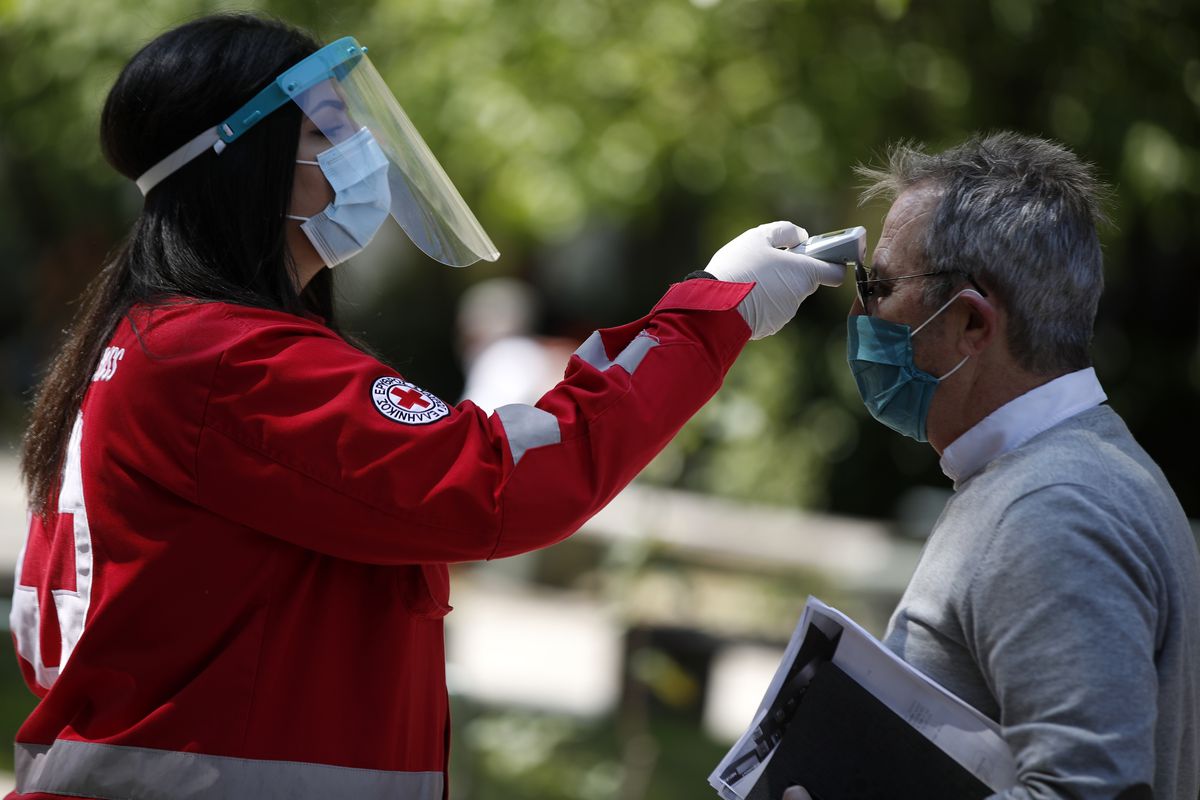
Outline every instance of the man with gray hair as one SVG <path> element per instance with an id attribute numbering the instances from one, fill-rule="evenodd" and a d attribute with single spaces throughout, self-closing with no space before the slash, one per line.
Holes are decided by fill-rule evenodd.
<path id="1" fill-rule="evenodd" d="M 869 413 L 893 430 L 932 445 L 955 488 L 889 625 L 884 643 L 897 654 L 999 723 L 1017 761 L 1020 783 L 995 797 L 1005 800 L 1059 798 L 1083 800 L 1193 800 L 1200 789 L 1200 566 L 1189 524 L 1167 480 L 1110 407 L 1087 354 L 1103 278 L 1098 233 L 1101 190 L 1089 167 L 1057 143 L 1001 132 L 931 155 L 905 144 L 892 149 L 886 169 L 861 169 L 871 184 L 863 197 L 893 197 L 871 268 L 858 269 L 858 295 L 848 321 L 848 359 Z"/>

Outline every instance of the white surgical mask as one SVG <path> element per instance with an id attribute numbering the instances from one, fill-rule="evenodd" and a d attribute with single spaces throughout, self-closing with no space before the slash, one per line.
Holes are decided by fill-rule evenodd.
<path id="1" fill-rule="evenodd" d="M 326 265 L 331 267 L 343 262 L 364 249 L 378 231 L 390 212 L 391 194 L 388 178 L 388 160 L 369 130 L 365 126 L 354 135 L 318 154 L 316 161 L 296 160 L 300 164 L 319 166 L 335 193 L 333 201 L 320 212 L 310 217 L 286 215 L 290 219 L 302 221 L 301 228 Z"/>

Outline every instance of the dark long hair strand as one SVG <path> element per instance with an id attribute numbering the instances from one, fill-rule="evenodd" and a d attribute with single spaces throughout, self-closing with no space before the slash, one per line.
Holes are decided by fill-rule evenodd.
<path id="1" fill-rule="evenodd" d="M 268 115 L 219 154 L 207 151 L 150 190 L 139 218 L 84 293 L 65 340 L 38 387 L 21 454 L 21 465 L 31 511 L 42 514 L 60 476 L 70 433 L 96 364 L 119 322 L 134 305 L 186 301 L 219 301 L 296 313 L 317 313 L 336 331 L 331 272 L 324 269 L 297 294 L 294 267 L 286 245 L 284 222 L 290 196 L 302 112 L 290 103 Z M 157 37 L 131 58 L 112 87 L 102 112 L 100 138 L 105 157 L 118 172 L 133 180 L 188 140 L 226 118 L 283 71 L 320 48 L 311 36 L 280 21 L 250 14 L 220 14 L 193 21 Z"/>

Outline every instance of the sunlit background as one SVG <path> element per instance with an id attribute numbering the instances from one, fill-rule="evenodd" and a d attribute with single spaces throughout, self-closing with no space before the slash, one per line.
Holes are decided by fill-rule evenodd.
<path id="1" fill-rule="evenodd" d="M 14 455 L 32 388 L 72 311 L 72 302 L 139 212 L 141 195 L 103 163 L 97 143 L 98 111 L 119 68 L 137 48 L 165 29 L 204 13 L 233 8 L 262 10 L 308 28 L 324 40 L 354 34 L 362 43 L 503 254 L 499 262 L 454 271 L 427 260 L 396 229 L 338 271 L 345 319 L 411 380 L 454 402 L 484 336 L 517 335 L 546 358 L 528 371 L 561 370 L 561 359 L 595 327 L 626 323 L 646 313 L 670 282 L 703 265 L 716 248 L 748 226 L 788 218 L 814 233 L 861 223 L 876 238 L 885 205 L 858 206 L 853 165 L 877 160 L 889 142 L 911 138 L 941 149 L 978 130 L 1007 128 L 1060 140 L 1093 163 L 1113 189 L 1105 243 L 1107 288 L 1097 325 L 1093 357 L 1112 404 L 1169 477 L 1190 518 L 1200 517 L 1196 412 L 1200 383 L 1200 5 L 1182 0 L 939 0 L 283 0 L 239 5 L 178 0 L 0 0 L 0 442 L 0 571 L 5 595 L 24 526 Z M 894 435 L 866 415 L 845 365 L 844 317 L 851 289 L 821 289 L 782 333 L 748 347 L 721 391 L 633 486 L 574 539 L 534 557 L 457 569 L 448 626 L 450 680 L 455 707 L 452 794 L 461 798 L 668 800 L 710 796 L 704 779 L 752 714 L 808 593 L 819 595 L 880 633 L 949 489 L 932 449 Z M 499 277 L 525 287 L 523 325 L 471 332 L 471 316 L 507 301 L 494 296 L 459 314 L 464 292 Z M 11 658 L 0 659 L 0 737 L 8 741 L 32 703 Z"/>

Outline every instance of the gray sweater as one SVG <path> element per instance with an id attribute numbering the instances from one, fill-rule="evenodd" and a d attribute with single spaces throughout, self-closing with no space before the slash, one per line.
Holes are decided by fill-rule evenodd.
<path id="1" fill-rule="evenodd" d="M 1165 478 L 1112 409 L 1102 405 L 1071 418 L 996 459 L 959 485 L 934 529 L 915 574 L 890 623 L 885 642 L 897 654 L 999 723 L 1017 761 L 1020 784 L 994 799 L 1148 800 L 1194 800 L 1200 790 L 1200 561 L 1188 521 Z"/>

